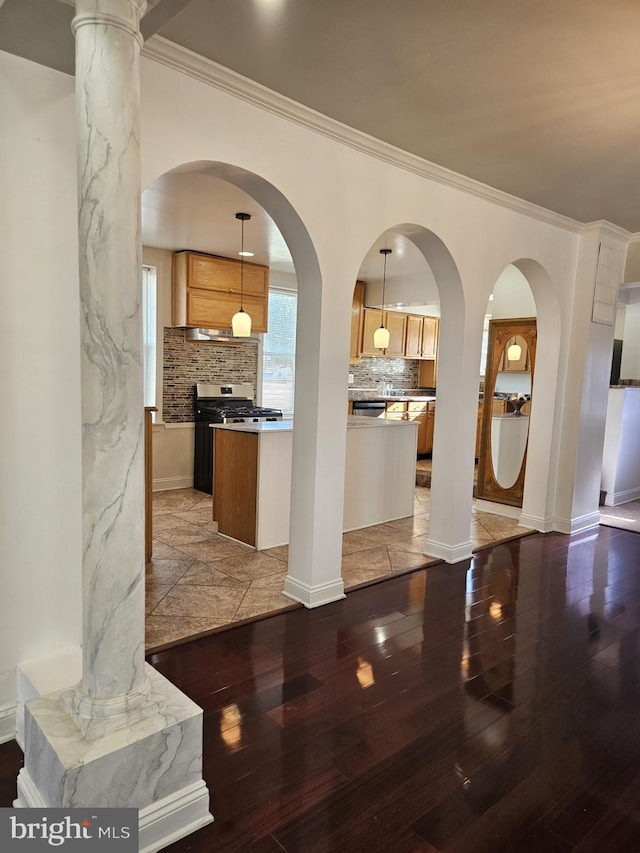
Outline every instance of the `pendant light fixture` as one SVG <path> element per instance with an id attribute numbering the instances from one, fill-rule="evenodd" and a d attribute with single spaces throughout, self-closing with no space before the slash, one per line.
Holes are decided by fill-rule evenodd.
<path id="1" fill-rule="evenodd" d="M 244 264 L 244 223 L 251 218 L 250 214 L 242 212 L 235 213 L 236 219 L 241 220 L 241 248 L 240 255 L 241 259 L 240 276 L 240 309 L 232 316 L 232 332 L 235 337 L 249 337 L 251 334 L 251 318 L 249 314 L 244 311 L 243 304 Z"/>
<path id="2" fill-rule="evenodd" d="M 520 360 L 522 352 L 522 348 L 519 344 L 515 342 L 517 340 L 514 336 L 513 340 L 514 342 L 508 346 L 507 353 L 507 357 L 508 361 L 516 361 Z"/>
<path id="3" fill-rule="evenodd" d="M 388 248 L 380 249 L 380 254 L 384 255 L 383 283 L 382 292 L 381 317 L 381 325 L 374 333 L 373 343 L 375 348 L 384 350 L 388 348 L 390 340 L 390 332 L 384 325 L 384 308 L 385 296 L 387 255 L 393 251 Z"/>

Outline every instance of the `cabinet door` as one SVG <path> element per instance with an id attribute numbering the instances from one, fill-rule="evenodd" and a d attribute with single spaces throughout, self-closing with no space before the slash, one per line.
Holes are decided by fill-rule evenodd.
<path id="1" fill-rule="evenodd" d="M 415 315 L 407 315 L 407 320 L 405 354 L 406 358 L 420 358 L 422 354 L 423 318 Z"/>
<path id="2" fill-rule="evenodd" d="M 239 298 L 235 295 L 229 295 L 218 292 L 189 288 L 187 294 L 187 326 L 226 329 L 230 329 L 232 317 L 239 309 Z M 267 304 L 266 300 L 251 296 L 244 296 L 243 303 L 245 311 L 250 315 L 252 322 L 252 331 L 259 332 L 267 332 Z"/>
<path id="3" fill-rule="evenodd" d="M 381 326 L 381 314 L 380 309 L 364 308 L 363 311 L 362 337 L 360 350 L 361 355 L 370 356 L 382 356 L 384 351 L 374 348 L 373 341 L 374 332 Z"/>
<path id="4" fill-rule="evenodd" d="M 422 336 L 421 353 L 423 358 L 435 359 L 437 357 L 438 345 L 439 321 L 438 317 L 423 317 L 423 323 Z"/>
<path id="5" fill-rule="evenodd" d="M 239 294 L 241 281 L 241 266 L 244 266 L 243 275 L 243 290 L 245 295 L 264 296 L 268 294 L 268 268 L 264 266 L 238 261 L 231 259 L 202 255 L 195 253 L 188 253 L 188 286 L 194 288 L 217 291 L 230 294 Z"/>
<path id="6" fill-rule="evenodd" d="M 435 404 L 432 403 L 428 405 L 426 416 L 426 427 L 425 452 L 429 453 L 433 451 L 434 424 L 435 422 Z"/>
<path id="7" fill-rule="evenodd" d="M 363 308 L 365 287 L 364 282 L 356 282 L 352 303 L 351 327 L 350 348 L 350 359 L 354 360 L 359 358 L 361 354 L 363 320 Z"/>
<path id="8" fill-rule="evenodd" d="M 389 346 L 384 352 L 387 357 L 404 357 L 405 345 L 406 323 L 407 315 L 403 313 L 389 311 L 385 313 L 385 325 L 388 329 L 390 333 L 390 339 Z"/>

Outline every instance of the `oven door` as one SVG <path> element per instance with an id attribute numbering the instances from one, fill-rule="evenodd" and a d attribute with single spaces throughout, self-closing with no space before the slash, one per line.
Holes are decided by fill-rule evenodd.
<path id="1" fill-rule="evenodd" d="M 384 417 L 386 410 L 386 403 L 383 401 L 353 401 L 352 410 L 354 416 L 377 417 Z"/>

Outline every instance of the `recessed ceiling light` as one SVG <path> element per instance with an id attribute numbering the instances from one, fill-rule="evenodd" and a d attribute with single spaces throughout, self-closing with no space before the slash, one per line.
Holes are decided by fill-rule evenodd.
<path id="1" fill-rule="evenodd" d="M 253 257 L 254 255 L 254 253 L 249 251 L 242 251 L 237 253 L 243 257 Z"/>

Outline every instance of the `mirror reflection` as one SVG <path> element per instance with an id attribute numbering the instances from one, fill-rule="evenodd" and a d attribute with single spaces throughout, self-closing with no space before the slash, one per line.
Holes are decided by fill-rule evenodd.
<path id="1" fill-rule="evenodd" d="M 500 353 L 498 369 L 494 389 L 494 397 L 491 430 L 491 458 L 495 480 L 503 489 L 509 489 L 515 484 L 521 469 L 526 449 L 530 416 L 523 411 L 530 399 L 531 375 L 527 368 L 529 363 L 529 349 L 525 340 L 521 335 L 513 335 L 506 340 Z M 519 389 L 513 390 L 514 386 L 512 373 L 518 373 L 515 383 Z M 506 399 L 500 397 L 496 400 L 495 395 L 506 394 Z"/>
<path id="2" fill-rule="evenodd" d="M 535 360 L 536 318 L 515 319 L 492 319 L 489 324 L 488 354 L 482 408 L 482 421 L 478 471 L 477 497 L 521 507 L 522 500 L 531 403 L 532 378 Z"/>

